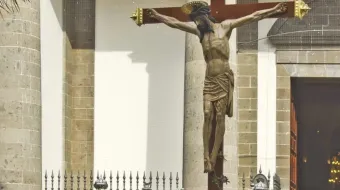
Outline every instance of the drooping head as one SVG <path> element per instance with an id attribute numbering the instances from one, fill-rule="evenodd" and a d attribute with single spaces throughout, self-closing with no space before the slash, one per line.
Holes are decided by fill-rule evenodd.
<path id="1" fill-rule="evenodd" d="M 186 4 L 182 6 L 182 11 L 187 14 L 188 14 L 191 20 L 194 21 L 197 26 L 197 27 L 201 33 L 202 34 L 209 32 L 213 32 L 213 23 L 216 23 L 216 20 L 210 14 L 211 11 L 210 8 L 206 2 L 202 1 L 191 1 L 193 2 L 186 3 Z"/>

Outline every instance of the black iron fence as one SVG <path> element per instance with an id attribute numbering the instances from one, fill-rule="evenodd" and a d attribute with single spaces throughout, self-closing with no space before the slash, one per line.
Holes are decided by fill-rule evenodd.
<path id="1" fill-rule="evenodd" d="M 94 176 L 93 172 L 65 172 L 61 173 L 60 171 L 56 173 L 52 171 L 51 173 L 46 172 L 44 178 L 44 190 L 100 190 L 104 189 L 115 190 L 177 190 L 182 189 L 182 184 L 177 172 L 174 176 L 171 172 L 166 174 L 165 172 L 159 173 L 145 172 L 141 175 L 136 171 L 134 176 L 132 172 L 118 172 L 114 173 L 111 171 L 107 173 L 104 172 L 100 174 L 99 172 Z M 275 174 L 272 178 L 268 172 L 268 176 L 265 176 L 260 169 L 258 173 L 254 177 L 250 175 L 250 186 L 246 188 L 246 179 L 244 173 L 242 180 L 242 190 L 248 190 L 269 189 L 270 183 L 272 180 L 274 190 L 281 190 L 279 176 Z"/>
<path id="2" fill-rule="evenodd" d="M 87 172 L 62 172 L 58 171 L 58 172 L 51 171 L 50 173 L 46 171 L 44 178 L 44 189 L 47 190 L 97 190 L 101 189 L 118 190 L 149 190 L 153 189 L 158 190 L 176 190 L 181 189 L 180 178 L 177 172 L 174 176 L 172 172 L 167 174 L 164 172 L 161 173 L 157 172 L 153 174 L 152 172 L 144 172 L 141 177 L 137 171 L 134 176 L 132 172 L 116 172 L 114 175 L 112 171 L 108 173 L 103 172 L 102 174 L 97 173 L 94 177 L 93 171 Z"/>

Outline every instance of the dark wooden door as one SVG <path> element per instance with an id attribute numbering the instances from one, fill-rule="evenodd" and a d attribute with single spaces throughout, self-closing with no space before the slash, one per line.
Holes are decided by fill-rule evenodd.
<path id="1" fill-rule="evenodd" d="M 290 129 L 291 133 L 290 140 L 290 190 L 297 190 L 297 139 L 298 135 L 297 124 L 298 124 L 297 120 L 295 107 L 293 93 L 291 97 L 291 101 L 290 116 L 291 116 L 290 121 Z"/>

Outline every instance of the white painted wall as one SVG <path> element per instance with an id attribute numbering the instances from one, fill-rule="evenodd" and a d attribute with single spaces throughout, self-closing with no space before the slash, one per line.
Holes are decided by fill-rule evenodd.
<path id="1" fill-rule="evenodd" d="M 258 41 L 258 98 L 257 139 L 257 166 L 259 171 L 260 166 L 264 174 L 267 175 L 269 171 L 272 175 L 276 173 L 276 53 L 275 55 L 276 48 L 271 45 L 268 39 Z M 275 23 L 276 19 L 266 19 L 259 22 L 258 25 L 259 31 L 258 36 L 258 40 L 266 37 L 273 24 Z M 273 188 L 273 182 L 270 182 L 271 188 Z"/>
<path id="2" fill-rule="evenodd" d="M 63 170 L 64 152 L 63 108 L 63 42 L 62 19 L 62 0 L 45 0 L 40 3 L 41 31 L 41 82 L 42 116 L 42 165 L 43 175 L 46 170 L 49 171 L 54 170 L 56 175 L 58 170 Z"/>
<path id="3" fill-rule="evenodd" d="M 129 18 L 137 6 L 148 7 L 171 6 L 181 6 L 185 1 L 161 1 L 155 0 L 145 3 L 141 1 L 119 0 L 96 0 L 96 36 L 95 59 L 95 111 L 94 164 L 95 170 L 134 171 L 154 171 L 177 172 L 182 173 L 183 145 L 184 66 L 185 60 L 185 33 L 169 28 L 162 24 L 138 26 Z"/>

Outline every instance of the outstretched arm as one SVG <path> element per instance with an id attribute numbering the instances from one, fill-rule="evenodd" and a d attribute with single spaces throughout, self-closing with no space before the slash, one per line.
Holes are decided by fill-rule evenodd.
<path id="1" fill-rule="evenodd" d="M 251 14 L 241 18 L 235 20 L 230 22 L 226 21 L 222 22 L 222 25 L 229 25 L 232 29 L 235 28 L 239 27 L 243 25 L 258 21 L 276 14 L 281 14 L 286 12 L 287 10 L 287 5 L 284 3 L 280 3 L 274 7 L 270 9 L 268 9 L 257 11 Z"/>
<path id="2" fill-rule="evenodd" d="M 146 10 L 151 18 L 153 18 L 163 23 L 172 28 L 174 28 L 187 32 L 200 36 L 200 33 L 196 27 L 188 23 L 182 22 L 178 20 L 175 18 L 160 14 L 153 9 L 146 9 Z"/>

